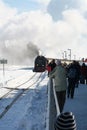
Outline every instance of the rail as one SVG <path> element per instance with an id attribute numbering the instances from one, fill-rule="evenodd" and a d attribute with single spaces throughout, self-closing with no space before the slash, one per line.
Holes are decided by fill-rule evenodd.
<path id="1" fill-rule="evenodd" d="M 54 85 L 55 87 L 54 80 L 54 79 L 49 78 L 48 87 L 48 103 L 47 116 L 47 122 L 46 120 L 47 125 L 46 130 L 54 130 L 54 122 L 56 118 L 56 116 L 58 116 L 60 114 L 59 107 L 57 100 L 57 98 L 55 89 Z"/>

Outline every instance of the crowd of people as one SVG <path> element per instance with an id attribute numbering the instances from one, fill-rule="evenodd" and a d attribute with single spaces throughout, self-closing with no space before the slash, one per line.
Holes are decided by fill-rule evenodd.
<path id="1" fill-rule="evenodd" d="M 59 106 L 60 112 L 60 116 L 63 112 L 64 105 L 65 103 L 66 97 L 69 98 L 73 99 L 75 94 L 75 88 L 79 86 L 79 83 L 86 84 L 87 84 L 87 67 L 85 63 L 83 62 L 81 66 L 80 63 L 78 61 L 74 61 L 71 63 L 69 64 L 63 63 L 62 64 L 60 60 L 56 60 L 56 62 L 54 58 L 48 65 L 47 68 L 48 66 L 47 70 L 48 68 L 48 75 L 50 78 L 54 78 L 55 86 L 56 94 Z M 75 129 L 73 128 L 72 130 L 76 130 L 76 126 Z M 58 116 L 57 121 L 59 118 Z M 56 127 L 55 130 L 57 130 Z"/>
<path id="2" fill-rule="evenodd" d="M 48 72 L 48 76 L 51 78 L 54 78 L 55 82 L 55 86 L 56 92 L 59 92 L 60 88 L 62 91 L 65 87 L 67 90 L 67 96 L 68 98 L 72 98 L 73 100 L 74 96 L 74 92 L 76 87 L 78 87 L 79 83 L 83 84 L 87 84 L 87 65 L 83 62 L 81 66 L 80 63 L 77 61 L 73 61 L 69 64 L 63 63 L 62 64 L 60 60 L 56 60 L 56 62 L 54 58 L 50 63 L 49 62 L 47 68 Z"/>

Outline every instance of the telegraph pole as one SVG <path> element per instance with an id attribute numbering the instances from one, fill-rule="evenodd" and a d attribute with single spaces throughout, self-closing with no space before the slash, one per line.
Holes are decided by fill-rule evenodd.
<path id="1" fill-rule="evenodd" d="M 64 51 L 65 55 L 65 61 L 67 58 L 67 53 L 68 52 Z"/>
<path id="2" fill-rule="evenodd" d="M 70 53 L 69 52 L 69 57 L 71 61 L 71 49 L 68 49 Z"/>
<path id="3" fill-rule="evenodd" d="M 5 83 L 5 64 L 7 64 L 7 60 L 5 59 L 1 59 L 0 62 L 1 65 L 2 63 L 3 67 L 3 87 Z"/>

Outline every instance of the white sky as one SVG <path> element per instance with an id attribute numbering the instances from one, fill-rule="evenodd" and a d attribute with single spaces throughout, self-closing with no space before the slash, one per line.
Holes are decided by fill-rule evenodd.
<path id="1" fill-rule="evenodd" d="M 61 0 L 63 1 L 57 0 L 53 0 L 55 1 L 49 0 L 24 0 L 26 1 L 20 0 L 11 1 L 9 0 L 0 0 L 0 35 L 0 55 L 1 59 L 3 57 L 7 59 L 12 62 L 18 63 L 21 61 L 27 63 L 27 59 L 30 58 L 35 57 L 36 53 L 34 51 L 35 47 L 32 51 L 32 46 L 30 50 L 29 51 L 29 47 L 27 50 L 27 44 L 31 43 L 35 45 L 34 47 L 38 46 L 37 47 L 35 51 L 37 53 L 37 49 L 40 49 L 45 56 L 51 57 L 62 58 L 62 53 L 67 52 L 67 59 L 69 54 L 68 48 L 69 49 L 71 49 L 72 53 L 72 60 L 76 55 L 76 59 L 80 59 L 84 57 L 86 58 L 87 56 L 87 48 L 86 50 L 87 44 L 87 1 L 85 0 Z"/>

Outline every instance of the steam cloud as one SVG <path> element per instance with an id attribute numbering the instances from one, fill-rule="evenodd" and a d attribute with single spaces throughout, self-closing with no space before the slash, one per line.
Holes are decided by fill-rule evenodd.
<path id="1" fill-rule="evenodd" d="M 3 45 L 1 49 L 1 52 L 5 59 L 6 58 L 7 59 L 9 64 L 20 64 L 18 65 L 22 64 L 20 65 L 26 64 L 30 65 L 28 64 L 33 63 L 34 58 L 38 55 L 39 55 L 39 50 L 37 46 L 35 45 L 33 44 L 35 43 L 30 42 L 29 43 L 22 45 L 24 46 L 19 45 L 15 44 L 17 45 L 11 45 L 7 46 L 6 44 Z"/>
<path id="2" fill-rule="evenodd" d="M 87 14 L 87 0 L 48 0 L 45 2 L 49 1 L 47 5 L 48 5 L 46 10 L 41 9 L 37 10 L 30 10 L 27 12 L 20 12 L 22 13 L 16 12 L 19 10 L 10 7 L 3 2 L 0 1 L 0 17 L 3 19 L 0 19 L 0 48 L 0 58 L 6 58 L 8 61 L 8 63 L 15 64 L 28 64 L 31 62 L 33 65 L 34 59 L 39 53 L 39 49 L 41 50 L 43 55 L 47 57 L 57 58 L 61 58 L 64 51 L 67 51 L 67 57 L 69 52 L 67 49 L 70 48 L 72 51 L 72 60 L 74 55 L 76 55 L 76 59 L 80 59 L 82 57 L 87 57 Z"/>

